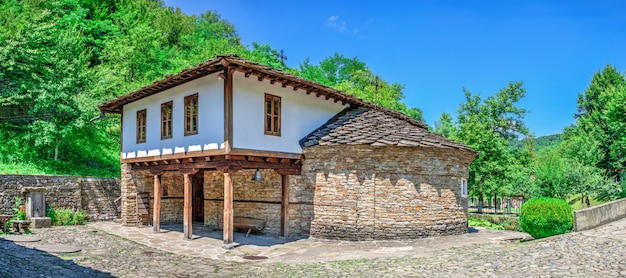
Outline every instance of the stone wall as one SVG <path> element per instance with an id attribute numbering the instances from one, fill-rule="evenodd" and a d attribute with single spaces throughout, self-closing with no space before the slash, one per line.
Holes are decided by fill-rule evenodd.
<path id="1" fill-rule="evenodd" d="M 319 146 L 305 148 L 301 176 L 289 176 L 289 236 L 310 235 L 317 237 L 352 240 L 399 239 L 467 233 L 467 198 L 460 198 L 461 178 L 468 177 L 468 166 L 474 157 L 473 153 L 451 149 L 403 147 L 386 146 L 380 147 L 357 145 Z M 264 182 L 250 181 L 256 170 L 241 170 L 232 174 L 233 186 L 234 216 L 259 218 L 266 221 L 266 227 L 261 233 L 278 236 L 280 229 L 281 176 L 271 170 L 262 170 Z M 149 192 L 153 203 L 153 177 L 148 170 L 132 171 L 129 165 L 122 165 L 122 224 L 127 225 L 136 225 L 136 192 Z M 203 174 L 204 224 L 221 230 L 223 225 L 223 211 L 224 175 L 222 171 L 206 170 Z M 161 223 L 182 223 L 183 214 L 183 174 L 175 171 L 165 172 L 161 179 L 163 190 Z M 150 215 L 144 221 L 150 222 Z"/>
<path id="2" fill-rule="evenodd" d="M 251 217 L 266 220 L 266 228 L 260 233 L 278 236 L 280 231 L 281 192 L 281 176 L 272 170 L 262 170 L 263 182 L 252 181 L 255 170 L 241 170 L 232 174 L 234 203 L 233 205 L 234 215 L 238 217 Z M 312 206 L 313 196 L 313 187 L 301 183 L 301 178 L 297 176 L 291 176 L 289 180 L 290 191 L 289 226 L 289 236 L 308 235 L 313 214 Z M 132 171 L 128 165 L 122 165 L 123 176 L 122 183 L 122 199 L 124 200 L 122 208 L 122 225 L 136 225 L 136 192 L 149 192 L 151 197 L 150 206 L 153 205 L 153 192 L 154 178 L 148 170 Z M 206 170 L 203 175 L 204 181 L 204 224 L 217 229 L 223 229 L 223 210 L 224 176 L 223 172 L 214 170 Z M 183 174 L 173 171 L 167 171 L 161 178 L 161 183 L 163 187 L 163 195 L 161 203 L 161 223 L 182 223 L 183 213 Z M 145 218 L 145 222 L 149 222 L 149 218 Z"/>
<path id="3" fill-rule="evenodd" d="M 304 149 L 305 160 L 302 167 L 302 183 L 314 185 L 314 218 L 311 224 L 310 233 L 313 237 L 349 240 L 406 239 L 442 235 L 467 233 L 467 199 L 460 196 L 461 178 L 467 178 L 469 165 L 474 157 L 472 153 L 450 149 L 389 146 L 379 147 L 364 145 L 341 145 L 339 146 L 315 146 Z"/>
<path id="4" fill-rule="evenodd" d="M 594 228 L 626 217 L 626 199 L 620 199 L 589 208 L 574 211 L 574 231 L 582 231 Z"/>
<path id="5" fill-rule="evenodd" d="M 107 220 L 114 219 L 119 217 L 115 201 L 120 195 L 120 179 L 108 179 L 84 177 L 58 176 L 14 175 L 0 175 L 0 214 L 12 214 L 15 206 L 15 200 L 18 196 L 23 198 L 22 189 L 26 187 L 42 187 L 46 188 L 45 202 L 48 207 L 70 208 L 75 209 L 79 208 L 85 210 L 89 215 L 90 220 Z"/>

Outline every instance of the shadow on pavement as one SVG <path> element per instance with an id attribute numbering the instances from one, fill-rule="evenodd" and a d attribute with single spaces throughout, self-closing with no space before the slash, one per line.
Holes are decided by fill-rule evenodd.
<path id="1" fill-rule="evenodd" d="M 236 244 L 235 248 L 240 246 L 247 245 L 263 246 L 266 247 L 277 245 L 300 240 L 308 237 L 279 238 L 268 235 L 258 234 L 250 234 L 246 236 L 246 232 L 234 232 L 234 243 Z M 214 229 L 201 223 L 195 223 L 191 226 L 193 230 L 192 235 L 192 241 L 196 240 L 203 237 L 214 239 L 221 241 L 223 240 L 223 231 L 219 229 Z M 183 228 L 181 224 L 167 224 L 165 225 L 161 225 L 161 233 L 174 232 L 183 233 Z"/>
<path id="2" fill-rule="evenodd" d="M 115 277 L 108 273 L 79 265 L 70 260 L 65 260 L 53 254 L 20 245 L 8 240 L 0 238 L 0 277 L 94 277 Z"/>

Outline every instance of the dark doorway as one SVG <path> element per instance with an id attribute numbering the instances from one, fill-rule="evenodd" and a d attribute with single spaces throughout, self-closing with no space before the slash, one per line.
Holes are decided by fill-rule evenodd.
<path id="1" fill-rule="evenodd" d="M 200 172 L 193 176 L 192 183 L 192 212 L 193 222 L 199 222 L 204 223 L 204 172 Z"/>

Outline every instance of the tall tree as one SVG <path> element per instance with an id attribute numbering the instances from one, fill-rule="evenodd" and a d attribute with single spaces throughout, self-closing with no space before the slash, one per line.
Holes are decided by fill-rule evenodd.
<path id="1" fill-rule="evenodd" d="M 578 95 L 578 113 L 575 115 L 577 119 L 576 128 L 585 136 L 591 137 L 599 143 L 602 158 L 597 164 L 598 167 L 605 169 L 615 169 L 625 167 L 624 162 L 620 161 L 619 154 L 612 145 L 616 143 L 623 142 L 623 135 L 615 129 L 617 122 L 623 122 L 623 118 L 620 120 L 607 114 L 608 104 L 619 102 L 620 94 L 626 86 L 626 80 L 624 76 L 618 72 L 615 67 L 608 65 L 601 71 L 595 73 L 588 88 L 583 93 Z"/>
<path id="2" fill-rule="evenodd" d="M 512 168 L 514 159 L 507 150 L 508 141 L 523 136 L 528 136 L 529 132 L 523 121 L 527 110 L 516 106 L 518 101 L 526 95 L 521 82 L 510 82 L 507 87 L 502 89 L 494 95 L 490 96 L 483 101 L 479 95 L 473 95 L 468 90 L 464 90 L 466 102 L 462 104 L 458 110 L 457 122 L 458 129 L 453 138 L 473 148 L 479 155 L 470 166 L 469 186 L 470 192 L 479 197 L 479 209 L 482 209 L 484 196 L 492 194 L 505 185 L 511 176 L 510 172 Z"/>
<path id="3" fill-rule="evenodd" d="M 434 126 L 434 132 L 447 138 L 452 138 L 456 130 L 456 128 L 454 125 L 452 116 L 449 113 L 443 112 L 438 120 L 435 121 Z"/>

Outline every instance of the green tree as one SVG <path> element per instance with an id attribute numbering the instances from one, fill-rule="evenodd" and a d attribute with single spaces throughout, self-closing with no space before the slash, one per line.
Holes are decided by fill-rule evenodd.
<path id="1" fill-rule="evenodd" d="M 470 166 L 469 185 L 470 193 L 479 198 L 479 210 L 481 210 L 485 195 L 489 196 L 505 186 L 510 179 L 514 163 L 514 159 L 508 151 L 508 141 L 523 136 L 528 136 L 528 131 L 523 122 L 526 110 L 516 106 L 517 102 L 526 95 L 521 82 L 510 82 L 508 86 L 483 101 L 479 95 L 473 95 L 465 89 L 466 102 L 461 105 L 458 111 L 457 122 L 458 129 L 453 138 L 473 148 L 479 155 Z"/>
<path id="2" fill-rule="evenodd" d="M 452 138 L 456 130 L 456 127 L 454 126 L 453 119 L 451 115 L 445 112 L 443 112 L 438 120 L 436 120 L 434 124 L 434 128 L 433 132 L 434 132 L 447 138 Z"/>
<path id="3" fill-rule="evenodd" d="M 623 122 L 623 115 L 616 118 L 606 109 L 615 105 L 619 105 L 620 94 L 626 86 L 626 80 L 624 76 L 618 72 L 614 66 L 607 65 L 602 71 L 595 73 L 588 88 L 578 97 L 578 113 L 575 115 L 577 119 L 576 128 L 585 136 L 591 137 L 598 142 L 602 158 L 596 165 L 603 169 L 617 169 L 624 168 L 622 146 L 612 147 L 615 143 L 623 142 L 624 134 L 619 132 L 619 128 L 617 122 Z M 616 112 L 620 109 L 611 108 Z"/>

